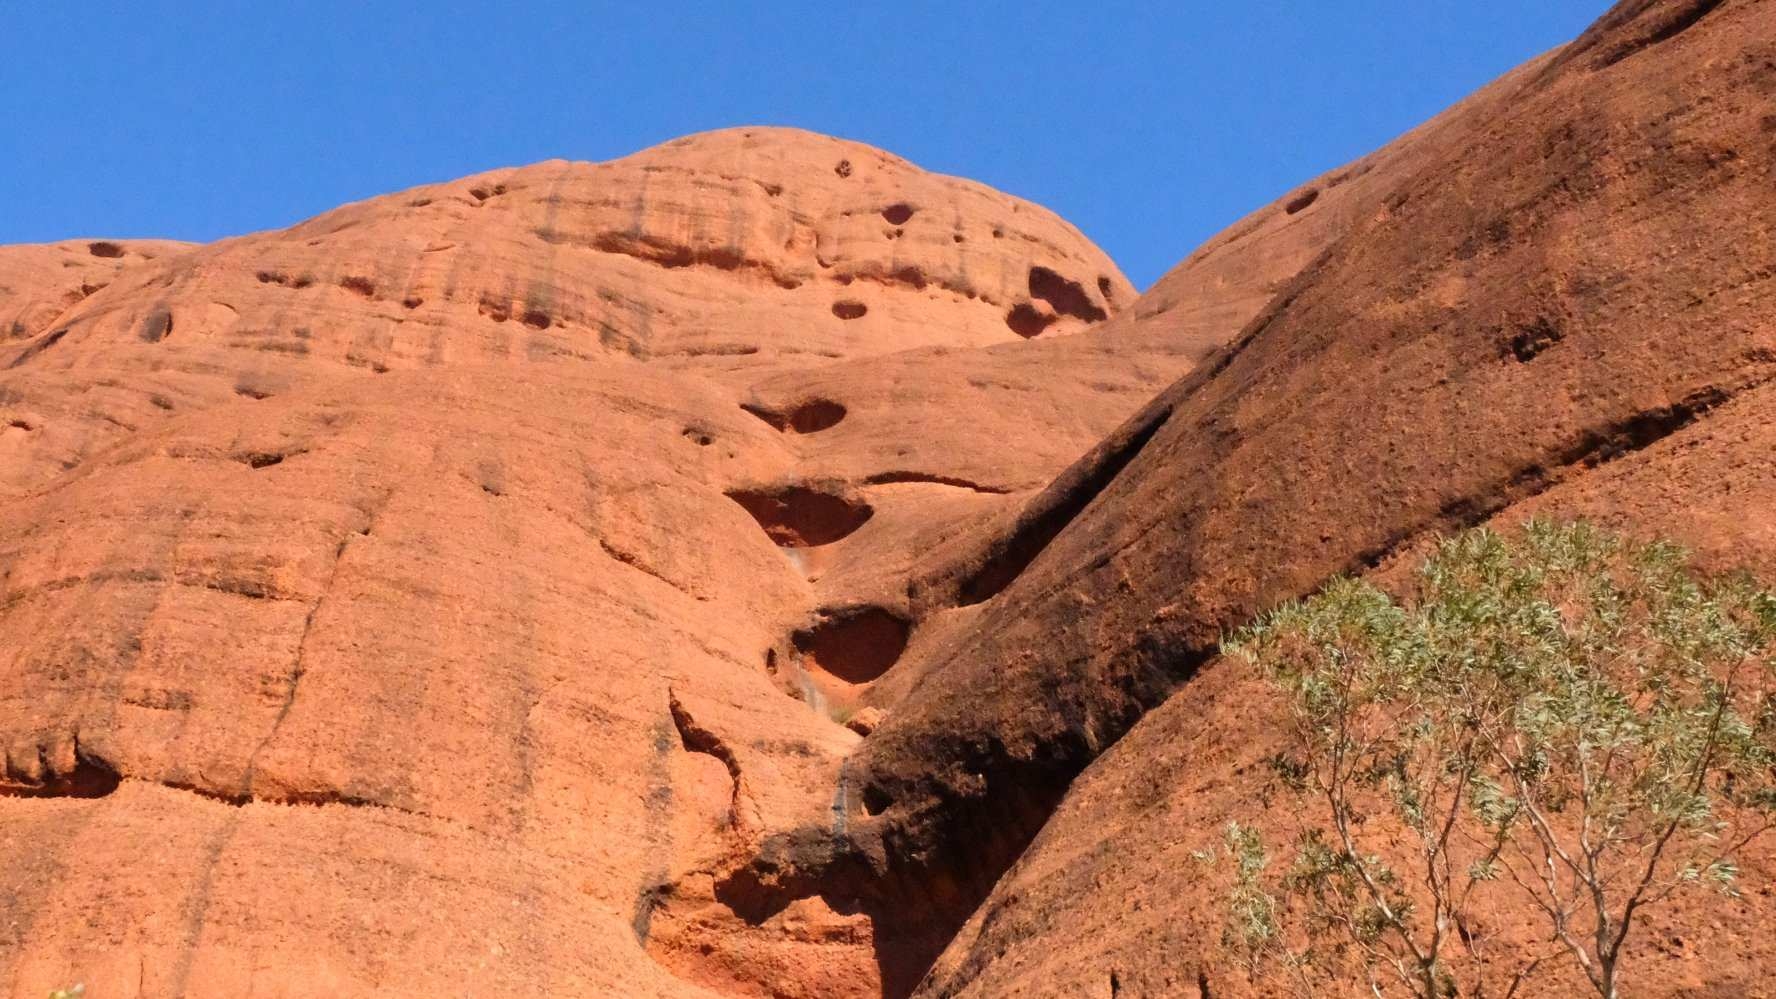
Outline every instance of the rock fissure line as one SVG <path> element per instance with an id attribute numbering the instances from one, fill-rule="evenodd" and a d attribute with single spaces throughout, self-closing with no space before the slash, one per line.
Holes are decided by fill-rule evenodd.
<path id="1" fill-rule="evenodd" d="M 706 754 L 721 762 L 728 771 L 731 781 L 729 817 L 731 827 L 737 831 L 743 831 L 751 827 L 745 806 L 746 796 L 744 776 L 738 757 L 723 739 L 710 730 L 698 724 L 673 690 L 668 688 L 669 711 L 681 743 L 686 751 Z"/>
<path id="2" fill-rule="evenodd" d="M 60 342 L 68 333 L 71 327 L 63 327 L 47 334 L 35 342 L 26 345 L 13 359 L 7 366 L 9 370 L 18 368 L 36 356 L 50 349 Z"/>
<path id="3" fill-rule="evenodd" d="M 616 547 L 603 538 L 598 538 L 597 542 L 604 553 L 613 560 L 651 577 L 700 602 L 709 602 L 712 598 L 708 596 L 697 594 L 684 585 L 668 577 L 658 570 L 642 561 L 639 556 Z"/>
<path id="4" fill-rule="evenodd" d="M 989 495 L 1005 495 L 1015 491 L 1006 487 L 986 485 L 959 477 L 911 471 L 890 471 L 870 475 L 862 481 L 867 485 L 876 485 L 918 483 L 948 486 Z"/>
<path id="5" fill-rule="evenodd" d="M 1353 557 L 1347 571 L 1372 570 L 1387 564 L 1400 552 L 1410 550 L 1426 537 L 1457 532 L 1479 524 L 1509 508 L 1593 473 L 1597 469 L 1650 448 L 1705 419 L 1714 409 L 1776 381 L 1774 372 L 1727 387 L 1710 386 L 1697 390 L 1676 403 L 1641 412 L 1615 422 L 1600 431 L 1586 432 L 1560 453 L 1550 467 L 1541 463 L 1525 465 L 1491 490 L 1471 494 L 1448 501 L 1436 517 Z"/>
<path id="6" fill-rule="evenodd" d="M 259 759 L 275 739 L 294 707 L 301 682 L 307 671 L 306 661 L 307 647 L 318 615 L 337 583 L 341 565 L 354 538 L 371 536 L 381 512 L 391 502 L 391 495 L 384 495 L 375 512 L 368 515 L 363 529 L 344 535 L 337 544 L 326 581 L 306 615 L 298 638 L 285 696 L 267 734 L 249 756 L 242 777 L 242 795 L 252 798 L 254 782 L 257 776 Z"/>

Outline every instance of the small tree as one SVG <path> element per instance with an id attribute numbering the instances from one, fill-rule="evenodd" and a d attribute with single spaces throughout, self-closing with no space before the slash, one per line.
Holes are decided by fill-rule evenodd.
<path id="1" fill-rule="evenodd" d="M 1284 786 L 1317 799 L 1324 822 L 1305 821 L 1292 866 L 1276 885 L 1290 905 L 1268 908 L 1253 899 L 1250 875 L 1236 888 L 1231 915 L 1249 949 L 1284 953 L 1294 971 L 1314 966 L 1328 944 L 1359 959 L 1377 996 L 1390 977 L 1421 997 L 1513 995 L 1544 960 L 1561 954 L 1575 962 L 1601 997 L 1617 999 L 1624 945 L 1644 909 L 1688 888 L 1734 889 L 1733 853 L 1767 829 L 1776 806 L 1776 708 L 1769 696 L 1776 667 L 1776 596 L 1745 579 L 1700 579 L 1674 545 L 1628 543 L 1586 525 L 1535 521 L 1515 539 L 1482 528 L 1443 542 L 1422 567 L 1414 597 L 1403 606 L 1369 583 L 1343 578 L 1308 600 L 1280 608 L 1225 642 L 1224 651 L 1253 663 L 1286 694 L 1291 709 L 1288 748 L 1272 761 Z M 1548 947 L 1542 953 L 1490 952 L 1475 915 L 1512 904 L 1542 915 Z M 1300 954 L 1284 947 L 1282 929 L 1252 933 L 1254 911 L 1304 913 L 1296 935 L 1311 942 Z"/>

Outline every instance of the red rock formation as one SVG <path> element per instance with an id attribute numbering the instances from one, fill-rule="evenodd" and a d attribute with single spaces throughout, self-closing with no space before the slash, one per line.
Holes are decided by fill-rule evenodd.
<path id="1" fill-rule="evenodd" d="M 1046 994 L 1195 995 L 1202 981 L 1213 996 L 1277 994 L 1279 982 L 1248 982 L 1219 950 L 1218 883 L 1188 859 L 1232 816 L 1250 817 L 1277 716 L 1252 680 L 1212 657 L 1219 632 L 1338 573 L 1395 564 L 1431 533 L 1483 522 L 1509 526 L 1535 513 L 1592 517 L 1625 531 L 1671 536 L 1699 549 L 1707 565 L 1776 571 L 1771 518 L 1776 481 L 1768 440 L 1776 334 L 1767 317 L 1776 213 L 1767 104 L 1776 90 L 1776 11 L 1765 4 L 1625 3 L 1569 49 L 1519 72 L 1409 142 L 1416 161 L 1374 215 L 1338 240 L 1220 355 L 1159 397 L 1139 426 L 1148 443 L 973 625 L 931 656 L 927 679 L 864 747 L 865 766 L 888 800 L 884 851 L 949 860 L 973 845 L 973 822 L 1040 816 L 1072 776 L 1150 706 L 1165 702 L 1092 767 L 940 961 L 920 994 L 997 996 Z M 1660 913 L 1631 958 L 1648 993 L 1750 994 L 1776 956 L 1741 930 L 1772 919 L 1769 893 L 1754 893 L 1725 913 L 1677 907 Z M 1769 844 L 1743 861 L 1756 885 L 1775 871 Z M 1581 984 L 1556 970 L 1536 984 L 1549 994 Z"/>
<path id="2" fill-rule="evenodd" d="M 844 824 L 833 797 L 859 736 L 842 724 L 852 702 L 896 659 L 913 624 L 901 581 L 915 553 L 1013 506 L 1192 361 L 1179 351 L 1074 337 L 1135 295 L 1106 257 L 1045 210 L 849 142 L 762 128 L 693 137 L 607 165 L 548 163 L 374 199 L 290 228 L 202 247 L 96 243 L 7 249 L 0 311 L 19 317 L 0 355 L 0 413 L 6 420 L 0 527 L 0 751 L 0 832 L 10 857 L 0 898 L 0 981 L 21 995 L 84 979 L 100 995 L 516 991 L 540 994 L 876 994 L 885 975 L 915 976 L 850 897 L 812 898 L 749 925 L 713 893 L 771 830 Z M 1007 325 L 1017 307 L 1054 311 L 1034 342 Z"/>
<path id="3" fill-rule="evenodd" d="M 128 240 L 77 240 L 53 244 L 0 246 L 0 342 L 9 346 L 53 330 L 58 318 L 88 297 L 105 288 L 127 270 L 188 249 L 188 244 L 166 241 Z"/>
<path id="4" fill-rule="evenodd" d="M 1776 17 L 1754 0 L 1628 0 L 1570 47 L 1526 66 L 1386 149 L 1295 190 L 1209 243 L 1141 297 L 1078 232 L 1042 209 L 850 142 L 762 127 L 694 136 L 608 164 L 542 163 L 352 204 L 289 229 L 205 245 L 86 242 L 0 250 L 0 594 L 0 845 L 0 983 L 20 996 L 83 980 L 93 996 L 450 994 L 872 996 L 922 995 L 1192 995 L 1201 975 L 1239 995 L 1216 955 L 1209 891 L 1178 861 L 1239 804 L 1270 718 L 1251 681 L 1212 659 L 1219 631 L 1338 572 L 1392 565 L 1435 531 L 1546 510 L 1686 539 L 1714 563 L 1776 571 L 1776 471 L 1767 455 L 1776 347 L 1769 316 Z M 1764 945 L 1676 912 L 1669 980 L 1743 989 Z M 1725 945 L 1746 955 L 1737 965 L 1692 958 Z M 1759 896 L 1734 926 L 1768 918 Z"/>

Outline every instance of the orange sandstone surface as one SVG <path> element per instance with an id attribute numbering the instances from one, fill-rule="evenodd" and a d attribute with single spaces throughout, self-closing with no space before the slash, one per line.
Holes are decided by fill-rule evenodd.
<path id="1" fill-rule="evenodd" d="M 1776 7 L 1756 0 L 1626 0 L 1571 46 L 1533 61 L 1381 151 L 1291 191 L 1204 246 L 1143 295 L 1077 230 L 1043 208 L 850 142 L 774 127 L 708 132 L 603 164 L 551 161 L 353 203 L 290 228 L 206 245 L 100 239 L 0 248 L 0 972 L 0 992 L 31 997 L 82 980 L 91 996 L 1206 996 L 1275 994 L 1220 953 L 1215 886 L 1188 858 L 1253 798 L 1277 707 L 1214 652 L 1220 632 L 1341 572 L 1387 572 L 1437 532 L 1549 513 L 1678 538 L 1714 567 L 1776 572 L 1776 309 Z M 1667 994 L 1751 995 L 1775 963 L 1770 857 L 1756 855 L 1736 912 L 1670 909 L 1633 958 Z"/>

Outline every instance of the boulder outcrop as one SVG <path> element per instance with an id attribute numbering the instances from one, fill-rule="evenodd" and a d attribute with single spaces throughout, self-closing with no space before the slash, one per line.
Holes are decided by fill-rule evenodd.
<path id="1" fill-rule="evenodd" d="M 1080 232 L 1040 207 L 851 142 L 772 127 L 708 132 L 604 164 L 552 161 L 374 198 L 283 229 L 202 245 L 104 239 L 0 249 L 0 909 L 0 991 L 33 997 L 80 979 L 94 996 L 461 994 L 685 996 L 1263 995 L 1218 955 L 1210 885 L 1185 859 L 1246 802 L 1276 710 L 1253 679 L 1215 657 L 1222 632 L 1343 572 L 1390 577 L 1435 533 L 1549 512 L 1687 542 L 1709 566 L 1776 573 L 1776 328 L 1770 320 L 1776 247 L 1776 9 L 1754 0 L 1626 0 L 1572 45 L 1533 61 L 1381 151 L 1288 192 L 1196 252 L 1142 296 Z M 1644 946 L 1669 986 L 1738 994 L 1776 957 L 1746 932 L 1772 918 L 1764 892 L 1724 924 L 1674 909 Z"/>

